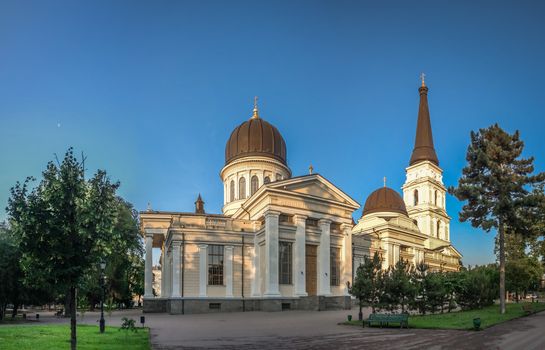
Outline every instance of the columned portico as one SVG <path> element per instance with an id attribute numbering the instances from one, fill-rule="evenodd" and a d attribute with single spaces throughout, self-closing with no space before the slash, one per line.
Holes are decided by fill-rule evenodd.
<path id="1" fill-rule="evenodd" d="M 265 290 L 264 297 L 277 297 L 281 295 L 279 291 L 278 261 L 279 253 L 278 243 L 279 233 L 279 212 L 269 211 L 265 213 Z"/>
<path id="2" fill-rule="evenodd" d="M 319 224 L 321 231 L 320 239 L 320 243 L 318 251 L 318 295 L 327 296 L 331 294 L 330 281 L 330 231 L 331 221 L 324 219 L 319 220 Z"/>
<path id="3" fill-rule="evenodd" d="M 198 245 L 199 253 L 199 297 L 207 297 L 207 283 L 208 285 L 207 276 L 207 249 L 209 245 L 205 244 Z"/>
<path id="4" fill-rule="evenodd" d="M 180 292 L 180 252 L 181 242 L 176 241 L 172 243 L 172 254 L 173 260 L 172 258 L 173 264 L 172 262 L 173 267 L 172 274 L 172 288 L 171 297 L 175 298 L 177 297 L 181 297 Z"/>
<path id="5" fill-rule="evenodd" d="M 306 243 L 306 216 L 298 215 L 294 215 L 294 222 L 296 226 L 295 241 L 293 252 L 294 260 L 293 278 L 294 282 L 294 292 L 295 296 L 307 296 L 306 285 L 305 247 Z"/>
<path id="6" fill-rule="evenodd" d="M 153 291 L 153 270 L 152 272 L 153 264 L 153 234 L 146 233 L 145 238 L 145 247 L 146 251 L 145 262 L 145 291 L 144 298 L 154 298 Z"/>

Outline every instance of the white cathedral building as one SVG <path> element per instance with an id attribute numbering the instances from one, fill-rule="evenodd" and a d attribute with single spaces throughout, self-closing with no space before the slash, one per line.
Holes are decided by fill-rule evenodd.
<path id="1" fill-rule="evenodd" d="M 428 89 L 422 81 L 414 151 L 406 170 L 406 181 L 402 188 L 403 197 L 396 191 L 385 186 L 371 193 L 366 200 L 361 218 L 355 224 L 352 215 L 361 205 L 320 174 L 293 176 L 287 164 L 287 146 L 278 129 L 260 117 L 256 105 L 250 119 L 236 127 L 227 141 L 225 149 L 225 164 L 219 173 L 224 186 L 224 204 L 221 214 L 206 214 L 200 194 L 195 204 L 195 211 L 190 213 L 147 210 L 141 213 L 141 228 L 146 247 L 144 312 L 195 313 L 218 311 L 277 311 L 289 309 L 321 310 L 351 307 L 348 285 L 352 283 L 355 271 L 364 258 L 378 252 L 385 269 L 403 259 L 415 264 L 423 261 L 435 270 L 455 271 L 459 269 L 461 255 L 450 243 L 449 217 L 445 205 L 446 189 L 442 181 L 442 172 L 434 147 L 427 98 Z M 152 268 L 153 248 L 161 248 L 160 264 L 161 268 L 160 294 L 154 293 Z"/>

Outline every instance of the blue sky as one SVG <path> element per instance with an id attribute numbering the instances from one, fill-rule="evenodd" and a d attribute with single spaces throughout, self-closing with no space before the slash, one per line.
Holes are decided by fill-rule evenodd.
<path id="1" fill-rule="evenodd" d="M 443 1 L 284 1 L 264 2 L 208 1 L 4 1 L 0 3 L 0 207 L 6 206 L 10 186 L 29 175 L 38 176 L 55 152 L 62 155 L 70 145 L 86 153 L 89 172 L 101 167 L 122 184 L 120 193 L 142 211 L 149 201 L 156 210 L 191 211 L 198 192 L 202 193 L 208 212 L 221 212 L 223 196 L 219 173 L 224 161 L 224 145 L 232 129 L 251 116 L 253 96 L 259 95 L 260 116 L 277 126 L 287 142 L 289 163 L 294 175 L 306 174 L 310 165 L 362 204 L 369 193 L 381 185 L 385 175 L 389 186 L 400 190 L 414 141 L 418 101 L 419 73 L 426 72 L 434 138 L 446 185 L 455 185 L 461 173 L 470 132 L 497 122 L 511 133 L 518 128 L 526 145 L 526 155 L 536 156 L 536 170 L 545 171 L 544 137 L 545 123 L 545 2 L 468 1 L 454 5 Z M 465 264 L 493 262 L 493 233 L 485 233 L 457 220 L 461 203 L 449 196 L 446 206 L 451 217 L 452 242 L 463 253 Z"/>

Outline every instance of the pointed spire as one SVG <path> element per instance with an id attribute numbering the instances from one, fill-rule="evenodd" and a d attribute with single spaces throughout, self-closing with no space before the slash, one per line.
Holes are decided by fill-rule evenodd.
<path id="1" fill-rule="evenodd" d="M 256 95 L 254 98 L 254 105 L 253 114 L 251 118 L 252 119 L 259 119 L 259 113 L 257 103 L 258 98 Z"/>
<path id="2" fill-rule="evenodd" d="M 201 194 L 199 193 L 198 197 L 195 203 L 195 213 L 198 214 L 205 214 L 204 206 L 204 202 L 201 197 Z"/>
<path id="3" fill-rule="evenodd" d="M 423 161 L 429 161 L 437 165 L 440 165 L 434 148 L 431 124 L 427 98 L 428 88 L 425 84 L 424 77 L 425 79 L 425 74 L 421 73 L 422 86 L 419 88 L 420 100 L 416 133 L 415 144 L 410 160 L 410 165 Z"/>

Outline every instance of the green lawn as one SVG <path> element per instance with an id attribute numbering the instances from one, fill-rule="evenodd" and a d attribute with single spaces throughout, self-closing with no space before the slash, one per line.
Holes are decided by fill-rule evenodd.
<path id="1" fill-rule="evenodd" d="M 70 325 L 22 325 L 20 326 L 0 326 L 0 348 L 3 350 L 16 350 L 65 349 L 70 349 Z M 98 326 L 79 325 L 77 329 L 78 344 L 77 348 L 82 350 L 101 349 L 118 350 L 124 349 L 139 350 L 149 350 L 149 331 L 147 328 L 139 329 L 137 333 L 120 331 L 115 327 L 106 327 L 105 334 L 100 334 Z"/>
<path id="2" fill-rule="evenodd" d="M 440 314 L 411 316 L 409 318 L 409 328 L 445 329 L 459 329 L 461 330 L 473 328 L 473 319 L 479 317 L 481 320 L 481 328 L 486 328 L 496 324 L 526 315 L 522 309 L 522 305 L 527 304 L 533 306 L 535 311 L 541 311 L 545 310 L 545 303 L 511 303 L 506 305 L 506 313 L 502 315 L 499 312 L 499 305 L 494 305 L 478 310 L 463 311 Z M 361 322 L 356 320 L 349 322 L 344 322 L 341 324 L 352 325 L 357 325 L 361 326 Z"/>

